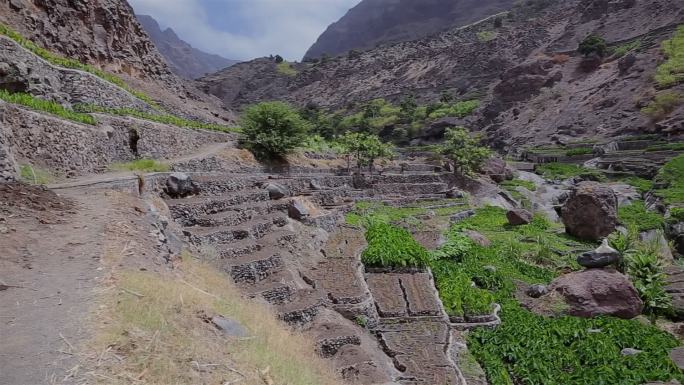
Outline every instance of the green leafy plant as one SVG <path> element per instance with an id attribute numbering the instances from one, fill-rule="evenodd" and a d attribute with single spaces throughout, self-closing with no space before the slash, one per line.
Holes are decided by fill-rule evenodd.
<path id="1" fill-rule="evenodd" d="M 673 205 L 684 203 L 684 154 L 674 158 L 665 164 L 661 169 L 655 179 L 658 186 L 658 188 L 654 190 L 656 195 L 663 197 L 666 204 Z"/>
<path id="2" fill-rule="evenodd" d="M 663 41 L 661 48 L 668 59 L 657 68 L 654 78 L 659 87 L 664 88 L 671 87 L 684 81 L 684 26 L 679 26 L 677 30 L 671 39 Z"/>
<path id="3" fill-rule="evenodd" d="M 645 307 L 644 312 L 650 315 L 652 322 L 655 322 L 655 316 L 669 314 L 672 306 L 671 299 L 664 289 L 665 285 L 665 275 L 663 271 L 663 264 L 659 257 L 660 245 L 657 244 L 652 246 L 646 245 L 642 245 L 633 252 L 629 253 L 625 256 L 626 262 L 626 271 L 632 280 L 636 289 L 644 302 Z"/>
<path id="4" fill-rule="evenodd" d="M 591 169 L 573 164 L 559 163 L 547 163 L 536 166 L 535 171 L 548 179 L 557 180 L 562 179 L 566 179 L 574 177 L 580 177 L 589 180 L 601 181 L 605 180 L 605 176 L 600 171 Z"/>
<path id="5" fill-rule="evenodd" d="M 578 148 L 573 148 L 567 151 L 566 150 L 566 155 L 570 157 L 574 156 L 589 155 L 593 154 L 593 148 L 591 147 L 576 147 Z"/>
<path id="6" fill-rule="evenodd" d="M 243 142 L 252 152 L 261 157 L 271 158 L 284 156 L 302 144 L 310 128 L 309 124 L 288 104 L 281 102 L 264 102 L 248 108 L 242 116 L 241 125 L 244 134 Z"/>
<path id="7" fill-rule="evenodd" d="M 429 113 L 429 119 L 437 119 L 449 116 L 450 117 L 456 117 L 463 118 L 468 116 L 472 114 L 480 105 L 480 100 L 466 100 L 464 101 L 459 101 L 452 105 L 446 104 L 439 105 L 435 110 Z"/>
<path id="8" fill-rule="evenodd" d="M 366 231 L 366 238 L 368 246 L 362 255 L 362 261 L 366 266 L 375 267 L 416 267 L 425 266 L 429 261 L 429 256 L 427 250 L 416 241 L 407 230 L 385 223 L 378 221 L 370 221 Z"/>
<path id="9" fill-rule="evenodd" d="M 517 179 L 503 181 L 499 185 L 510 191 L 511 190 L 515 191 L 516 187 L 523 187 L 530 191 L 536 191 L 537 187 L 534 182 L 529 181 L 515 178 Z"/>
<path id="10" fill-rule="evenodd" d="M 484 162 L 491 157 L 492 151 L 481 145 L 479 138 L 471 136 L 469 132 L 463 127 L 448 128 L 445 134 L 445 141 L 439 149 L 439 153 L 454 162 L 455 170 L 458 173 L 469 175 L 473 174 L 478 171 Z"/>
<path id="11" fill-rule="evenodd" d="M 683 222 L 684 220 L 684 207 L 672 207 L 674 208 L 670 208 L 668 221 L 672 223 L 673 222 Z"/>
<path id="12" fill-rule="evenodd" d="M 38 98 L 26 93 L 11 93 L 5 90 L 0 89 L 0 99 L 13 104 L 18 104 L 40 112 L 44 112 L 69 120 L 79 123 L 93 125 L 98 124 L 93 116 L 68 109 L 55 102 Z"/>
<path id="13" fill-rule="evenodd" d="M 292 64 L 286 61 L 282 61 L 276 65 L 277 72 L 286 76 L 292 77 L 297 76 L 298 72 L 292 65 Z"/>
<path id="14" fill-rule="evenodd" d="M 48 171 L 40 168 L 35 167 L 29 164 L 21 164 L 20 167 L 20 179 L 25 182 L 30 184 L 39 185 L 46 185 L 53 182 L 55 180 L 55 176 Z"/>
<path id="15" fill-rule="evenodd" d="M 359 171 L 364 166 L 368 166 L 370 171 L 372 172 L 374 164 L 377 159 L 390 158 L 394 155 L 392 145 L 382 142 L 378 136 L 364 133 L 354 132 L 348 132 L 337 140 L 337 144 L 343 153 L 346 154 L 348 162 L 348 170 L 350 167 L 350 163 L 353 158 L 356 162 Z"/>
<path id="16" fill-rule="evenodd" d="M 643 194 L 649 191 L 653 188 L 653 181 L 646 179 L 634 176 L 629 176 L 631 177 L 622 178 L 621 181 L 634 187 L 642 194 Z"/>
<path id="17" fill-rule="evenodd" d="M 636 40 L 630 43 L 626 43 L 610 49 L 611 54 L 618 58 L 625 56 L 628 52 L 639 50 L 642 45 L 642 40 Z"/>

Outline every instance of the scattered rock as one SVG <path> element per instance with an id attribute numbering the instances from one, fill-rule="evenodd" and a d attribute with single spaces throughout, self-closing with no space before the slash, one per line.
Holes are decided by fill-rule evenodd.
<path id="1" fill-rule="evenodd" d="M 446 198 L 451 199 L 456 199 L 465 197 L 464 192 L 456 188 L 451 188 L 453 189 L 450 189 L 445 192 Z"/>
<path id="2" fill-rule="evenodd" d="M 553 281 L 549 287 L 549 291 L 559 293 L 563 298 L 568 307 L 565 313 L 574 316 L 587 318 L 604 315 L 609 315 L 627 319 L 633 318 L 641 314 L 643 303 L 628 277 L 612 269 L 591 269 L 572 273 L 560 277 Z"/>
<path id="3" fill-rule="evenodd" d="M 214 316 L 211 320 L 214 325 L 225 334 L 232 337 L 242 338 L 247 337 L 250 335 L 247 329 L 238 322 L 237 321 L 219 316 Z"/>
<path id="4" fill-rule="evenodd" d="M 190 176 L 184 173 L 173 173 L 167 178 L 166 185 L 166 192 L 170 197 L 175 198 L 180 198 L 185 197 L 199 193 L 199 188 L 192 180 Z"/>
<path id="5" fill-rule="evenodd" d="M 669 239 L 673 242 L 675 250 L 680 254 L 684 255 L 684 222 L 680 222 L 676 223 L 670 224 L 666 226 L 666 232 Z"/>
<path id="6" fill-rule="evenodd" d="M 522 209 L 512 209 L 507 212 L 507 218 L 510 225 L 517 226 L 531 223 L 533 216 L 533 214 L 526 210 Z"/>
<path id="7" fill-rule="evenodd" d="M 286 187 L 276 183 L 268 183 L 265 187 L 269 194 L 270 199 L 275 200 L 277 200 L 285 197 L 289 195 L 290 193 L 288 189 Z"/>
<path id="8" fill-rule="evenodd" d="M 483 247 L 487 247 L 491 246 L 491 241 L 484 235 L 476 231 L 472 230 L 467 230 L 463 233 L 475 243 Z"/>
<path id="9" fill-rule="evenodd" d="M 594 182 L 581 182 L 571 193 L 561 210 L 561 216 L 566 228 L 567 233 L 583 240 L 591 240 L 596 241 L 609 235 L 617 228 L 617 198 L 614 192 L 610 187 Z"/>
<path id="10" fill-rule="evenodd" d="M 632 356 L 637 355 L 644 352 L 641 350 L 630 348 L 625 348 L 621 350 L 621 355 L 624 356 Z"/>
<path id="11" fill-rule="evenodd" d="M 288 206 L 288 214 L 290 218 L 297 220 L 301 220 L 306 218 L 310 215 L 309 211 L 302 201 L 298 199 L 293 199 Z"/>
<path id="12" fill-rule="evenodd" d="M 309 183 L 309 185 L 310 189 L 315 190 L 322 190 L 323 188 L 318 180 L 314 179 L 312 179 Z"/>
<path id="13" fill-rule="evenodd" d="M 546 285 L 540 284 L 536 284 L 531 286 L 527 289 L 526 294 L 530 297 L 535 298 L 539 298 L 547 294 L 548 292 L 548 288 Z"/>
<path id="14" fill-rule="evenodd" d="M 609 246 L 607 239 L 604 239 L 601 246 L 595 250 L 581 254 L 577 259 L 578 264 L 587 268 L 602 268 L 616 263 L 620 260 L 621 256 L 617 251 Z"/>
<path id="15" fill-rule="evenodd" d="M 669 355 L 674 364 L 680 369 L 684 370 L 684 347 L 679 347 L 672 350 Z"/>
<path id="16" fill-rule="evenodd" d="M 629 70 L 636 62 L 636 57 L 633 53 L 629 53 L 623 57 L 618 61 L 618 68 L 621 75 L 622 75 L 626 74 Z"/>
<path id="17" fill-rule="evenodd" d="M 507 162 L 500 158 L 491 158 L 482 166 L 481 170 L 484 174 L 489 176 L 495 183 L 500 183 L 506 180 L 510 180 L 514 178 L 514 171 L 508 167 Z"/>
<path id="18" fill-rule="evenodd" d="M 460 212 L 455 214 L 450 217 L 450 221 L 452 224 L 455 223 L 459 222 L 475 215 L 475 211 L 471 209 L 469 210 L 462 211 Z"/>

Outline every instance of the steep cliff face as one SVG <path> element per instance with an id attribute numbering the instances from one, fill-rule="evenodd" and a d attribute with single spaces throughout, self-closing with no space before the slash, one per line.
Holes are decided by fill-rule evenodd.
<path id="1" fill-rule="evenodd" d="M 112 72 L 125 74 L 138 78 L 148 78 L 173 82 L 172 73 L 137 21 L 131 8 L 126 1 L 116 0 L 46 0 L 42 1 L 12 0 L 0 2 L 0 20 L 41 46 L 53 52 L 91 64 Z"/>
<path id="2" fill-rule="evenodd" d="M 44 0 L 38 1 L 22 0 L 0 1 L 0 21 L 31 41 L 53 53 L 89 64 L 119 76 L 134 89 L 147 95 L 168 110 L 182 116 L 211 121 L 229 121 L 233 119 L 232 114 L 221 109 L 219 100 L 201 92 L 192 84 L 181 79 L 173 73 L 136 18 L 130 5 L 124 0 Z"/>
<path id="3" fill-rule="evenodd" d="M 441 31 L 447 28 L 463 26 L 508 9 L 513 5 L 514 0 L 363 0 L 338 21 L 328 27 L 306 54 L 304 58 L 318 58 L 325 54 L 335 56 L 345 53 L 351 50 L 365 50 L 384 43 L 413 40 Z"/>
<path id="4" fill-rule="evenodd" d="M 684 23 L 684 3 L 664 0 L 530 0 L 519 4 L 499 23 L 495 17 L 466 27 L 452 29 L 426 38 L 387 45 L 353 55 L 347 55 L 315 63 L 296 64 L 297 75 L 293 76 L 279 73 L 275 64 L 265 65 L 264 59 L 225 70 L 202 80 L 201 86 L 220 97 L 226 105 L 236 108 L 264 99 L 282 99 L 297 105 L 313 102 L 321 106 L 336 109 L 375 98 L 384 98 L 395 101 L 413 93 L 421 103 L 436 102 L 443 91 L 461 99 L 480 99 L 482 107 L 472 119 L 471 129 L 485 131 L 491 142 L 499 147 L 510 148 L 533 142 L 566 141 L 581 138 L 604 137 L 627 132 L 661 131 L 672 133 L 683 131 L 681 122 L 654 122 L 640 111 L 659 91 L 652 80 L 656 67 L 665 59 L 660 46 L 662 41 L 671 37 L 679 24 Z M 582 69 L 585 60 L 577 51 L 578 44 L 592 32 L 605 38 L 611 50 L 628 47 L 628 60 L 613 54 L 606 55 L 594 70 L 587 72 Z M 680 116 L 679 108 L 671 116 Z"/>
<path id="5" fill-rule="evenodd" d="M 193 47 L 188 43 L 178 37 L 173 29 L 169 28 L 162 31 L 157 21 L 152 17 L 148 15 L 137 15 L 136 17 L 168 64 L 173 72 L 182 77 L 189 79 L 194 79 L 230 66 L 237 63 L 238 61 L 225 58 L 221 56 L 207 53 Z"/>

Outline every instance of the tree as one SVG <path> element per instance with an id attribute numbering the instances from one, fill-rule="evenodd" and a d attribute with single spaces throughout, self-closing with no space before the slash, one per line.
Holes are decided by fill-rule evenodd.
<path id="1" fill-rule="evenodd" d="M 284 58 L 282 56 L 278 55 L 276 55 L 275 57 L 275 61 L 278 65 L 279 64 L 284 62 Z"/>
<path id="2" fill-rule="evenodd" d="M 352 158 L 356 160 L 358 170 L 360 171 L 363 166 L 369 166 L 369 170 L 372 174 L 375 160 L 383 158 L 389 158 L 394 154 L 391 145 L 382 142 L 377 135 L 373 135 L 365 133 L 353 132 L 348 132 L 337 140 L 339 144 L 343 149 L 347 157 L 348 167 L 349 171 Z"/>
<path id="3" fill-rule="evenodd" d="M 471 175 L 479 170 L 483 163 L 492 156 L 492 151 L 485 147 L 480 145 L 480 138 L 471 136 L 468 130 L 462 127 L 448 128 L 445 134 L 445 140 L 438 150 L 440 154 L 451 160 L 454 164 L 455 172 L 464 175 Z"/>
<path id="4" fill-rule="evenodd" d="M 584 39 L 580 44 L 578 48 L 578 52 L 585 56 L 588 56 L 595 53 L 600 57 L 604 57 L 608 50 L 607 44 L 605 40 L 599 36 L 594 34 L 591 34 Z"/>
<path id="5" fill-rule="evenodd" d="M 241 125 L 244 136 L 243 141 L 250 150 L 258 156 L 267 158 L 282 157 L 301 144 L 310 127 L 308 123 L 291 107 L 287 104 L 282 102 L 265 102 L 249 107 L 245 112 L 241 121 Z"/>
<path id="6" fill-rule="evenodd" d="M 414 96 L 412 95 L 408 95 L 402 99 L 400 103 L 401 115 L 402 120 L 406 123 L 409 123 L 413 121 L 415 116 L 418 105 Z"/>

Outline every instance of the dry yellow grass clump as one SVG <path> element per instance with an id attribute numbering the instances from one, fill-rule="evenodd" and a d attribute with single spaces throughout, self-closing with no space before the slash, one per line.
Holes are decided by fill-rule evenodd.
<path id="1" fill-rule="evenodd" d="M 121 271 L 113 279 L 115 289 L 106 291 L 101 313 L 98 317 L 100 327 L 90 348 L 102 353 L 90 363 L 92 375 L 103 384 L 156 384 L 163 385 L 186 384 L 239 384 L 336 385 L 341 384 L 328 362 L 315 355 L 312 343 L 303 337 L 288 330 L 286 325 L 277 320 L 266 306 L 244 299 L 225 275 L 186 256 L 174 274 L 164 274 L 142 271 Z M 251 337 L 239 339 L 225 336 L 208 321 L 211 316 L 221 315 L 238 321 L 251 332 Z"/>

